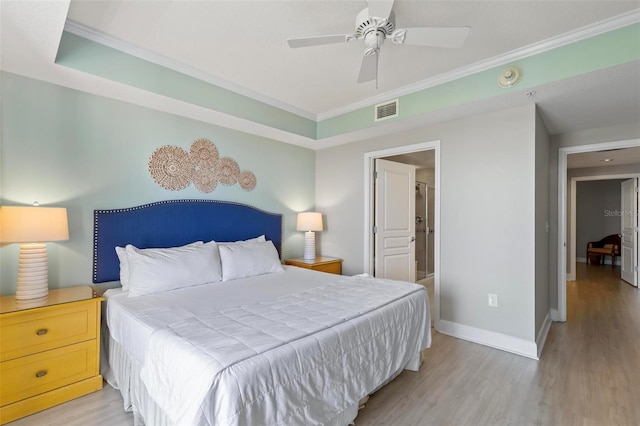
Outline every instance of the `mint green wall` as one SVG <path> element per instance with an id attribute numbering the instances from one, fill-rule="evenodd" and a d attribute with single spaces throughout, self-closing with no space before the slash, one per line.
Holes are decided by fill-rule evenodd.
<path id="1" fill-rule="evenodd" d="M 50 289 L 91 282 L 92 216 L 95 209 L 128 207 L 165 199 L 193 198 L 226 200 L 250 204 L 265 210 L 284 214 L 284 258 L 302 254 L 303 236 L 295 230 L 295 213 L 313 208 L 315 196 L 315 153 L 311 150 L 102 97 L 3 72 L 0 77 L 2 101 L 2 144 L 0 154 L 0 205 L 30 204 L 37 200 L 41 205 L 62 206 L 68 209 L 70 241 L 48 244 L 50 271 Z M 251 170 L 257 176 L 257 186 L 252 192 L 246 192 L 237 185 L 231 186 L 218 185 L 217 189 L 209 194 L 201 193 L 192 186 L 180 191 L 165 190 L 155 183 L 148 172 L 148 159 L 154 150 L 164 145 L 176 145 L 188 150 L 191 142 L 198 138 L 208 138 L 216 144 L 221 156 L 234 158 L 242 170 Z M 0 247 L 0 291 L 4 294 L 14 294 L 17 271 L 18 244 Z"/>
<path id="2" fill-rule="evenodd" d="M 56 59 L 56 63 L 156 93 L 259 123 L 307 137 L 315 137 L 316 125 L 314 121 L 209 83 L 108 47 L 64 31 Z"/>
<path id="3" fill-rule="evenodd" d="M 319 140 L 371 127 L 390 123 L 386 121 L 375 123 L 374 118 L 375 105 L 371 105 L 317 122 L 277 108 L 139 58 L 64 31 L 56 60 L 57 64 L 89 73 L 214 110 L 230 114 L 309 138 Z M 510 64 L 520 66 L 523 71 L 523 78 L 516 90 L 522 91 L 552 82 L 635 61 L 640 60 L 640 22 L 516 60 Z M 469 103 L 501 96 L 509 92 L 496 84 L 497 77 L 507 65 L 500 65 L 490 69 L 399 97 L 399 116 L 390 121 L 401 120 Z"/>

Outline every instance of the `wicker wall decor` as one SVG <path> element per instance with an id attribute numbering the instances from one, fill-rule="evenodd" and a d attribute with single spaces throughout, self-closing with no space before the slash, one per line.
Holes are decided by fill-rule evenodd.
<path id="1" fill-rule="evenodd" d="M 254 189 L 256 185 L 256 177 L 252 172 L 248 171 L 242 171 L 239 175 L 238 182 L 239 186 L 246 191 L 250 191 Z"/>
<path id="2" fill-rule="evenodd" d="M 186 188 L 191 182 L 200 191 L 206 193 L 214 191 L 218 183 L 229 185 L 239 184 L 240 188 L 246 191 L 252 191 L 257 183 L 255 175 L 249 171 L 241 171 L 237 162 L 229 157 L 220 158 L 218 148 L 208 139 L 201 138 L 194 141 L 191 145 L 189 152 L 179 147 L 166 145 L 155 150 L 151 156 L 148 163 L 149 172 L 156 183 L 166 189 L 173 190 L 180 190 Z"/>
<path id="3" fill-rule="evenodd" d="M 218 149 L 210 140 L 200 138 L 193 142 L 190 148 L 190 156 L 191 160 L 194 164 L 202 169 L 206 169 L 213 168 L 219 157 Z"/>
<path id="4" fill-rule="evenodd" d="M 217 183 L 216 175 L 213 169 L 207 169 L 199 168 L 194 174 L 193 183 L 196 188 L 201 192 L 208 193 L 213 191 L 216 189 Z"/>
<path id="5" fill-rule="evenodd" d="M 225 157 L 220 159 L 216 162 L 215 169 L 217 180 L 221 183 L 225 185 L 232 185 L 237 182 L 240 171 L 239 167 L 236 161 L 229 157 Z"/>
<path id="6" fill-rule="evenodd" d="M 154 151 L 149 160 L 149 170 L 154 180 L 161 186 L 166 189 L 173 190 L 178 190 L 186 188 L 191 182 L 195 167 L 191 161 L 187 152 L 181 148 L 173 146 L 164 146 Z"/>

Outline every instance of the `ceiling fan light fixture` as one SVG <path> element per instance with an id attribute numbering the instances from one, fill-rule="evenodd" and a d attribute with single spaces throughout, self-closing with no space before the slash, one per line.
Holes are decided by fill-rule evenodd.
<path id="1" fill-rule="evenodd" d="M 371 48 L 378 48 L 384 44 L 385 36 L 384 32 L 378 31 L 371 31 L 365 35 L 365 45 Z"/>
<path id="2" fill-rule="evenodd" d="M 498 86 L 502 88 L 509 88 L 514 86 L 520 82 L 522 78 L 523 74 L 522 69 L 516 66 L 511 66 L 502 71 L 499 76 L 497 82 Z"/>

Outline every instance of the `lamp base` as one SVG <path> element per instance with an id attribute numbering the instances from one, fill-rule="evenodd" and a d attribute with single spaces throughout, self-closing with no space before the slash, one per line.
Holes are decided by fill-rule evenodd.
<path id="1" fill-rule="evenodd" d="M 303 256 L 305 260 L 315 260 L 316 256 L 315 247 L 315 232 L 311 231 L 305 232 L 304 249 L 304 256 Z"/>
<path id="2" fill-rule="evenodd" d="M 46 245 L 43 243 L 29 243 L 20 245 L 18 274 L 15 299 L 20 300 L 26 300 L 46 297 L 48 294 L 48 270 Z"/>

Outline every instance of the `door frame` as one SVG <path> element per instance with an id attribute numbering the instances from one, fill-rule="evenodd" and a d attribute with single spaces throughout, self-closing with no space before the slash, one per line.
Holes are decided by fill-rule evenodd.
<path id="1" fill-rule="evenodd" d="M 373 257 L 374 253 L 373 246 L 372 229 L 374 213 L 374 198 L 373 194 L 374 186 L 373 181 L 374 159 L 429 150 L 434 150 L 435 164 L 435 178 L 434 225 L 435 229 L 434 235 L 434 326 L 437 330 L 440 317 L 440 197 L 440 140 L 432 141 L 368 152 L 364 153 L 364 212 L 363 216 L 364 238 L 364 255 L 363 268 L 366 273 L 373 275 Z"/>
<path id="2" fill-rule="evenodd" d="M 558 152 L 558 229 L 557 241 L 558 257 L 557 282 L 558 302 L 557 311 L 554 313 L 552 308 L 552 319 L 555 321 L 566 322 L 566 292 L 567 270 L 567 156 L 571 154 L 588 152 L 603 151 L 613 149 L 636 147 L 640 146 L 640 139 L 629 139 L 616 141 L 566 147 L 559 147 Z"/>
<path id="3" fill-rule="evenodd" d="M 429 251 L 429 243 L 428 245 L 429 238 L 429 234 L 426 234 L 425 237 L 425 278 L 431 278 L 434 274 L 434 272 L 428 273 L 427 272 L 429 261 L 430 254 Z M 427 221 L 427 225 L 428 225 L 430 217 L 428 213 L 429 206 L 428 197 L 429 192 L 433 191 L 434 195 L 434 210 L 435 208 L 435 185 L 427 183 L 425 184 L 427 195 L 425 198 L 425 204 Z M 434 213 L 434 225 L 433 229 L 435 229 L 435 210 Z M 435 246 L 435 234 L 434 236 L 434 248 Z M 434 259 L 434 268 L 435 266 L 435 257 Z M 432 228 L 427 226 L 430 230 Z M 434 255 L 435 253 L 435 247 L 434 249 Z"/>
<path id="4" fill-rule="evenodd" d="M 636 173 L 625 173 L 623 174 L 614 174 L 583 176 L 572 177 L 570 183 L 571 191 L 569 205 L 569 225 L 568 227 L 571 231 L 571 237 L 569 240 L 569 246 L 568 251 L 569 255 L 568 264 L 568 271 L 566 277 L 566 281 L 576 281 L 577 243 L 576 227 L 577 219 L 576 201 L 577 191 L 577 182 L 588 181 L 615 180 L 619 179 L 640 178 L 640 174 Z"/>

